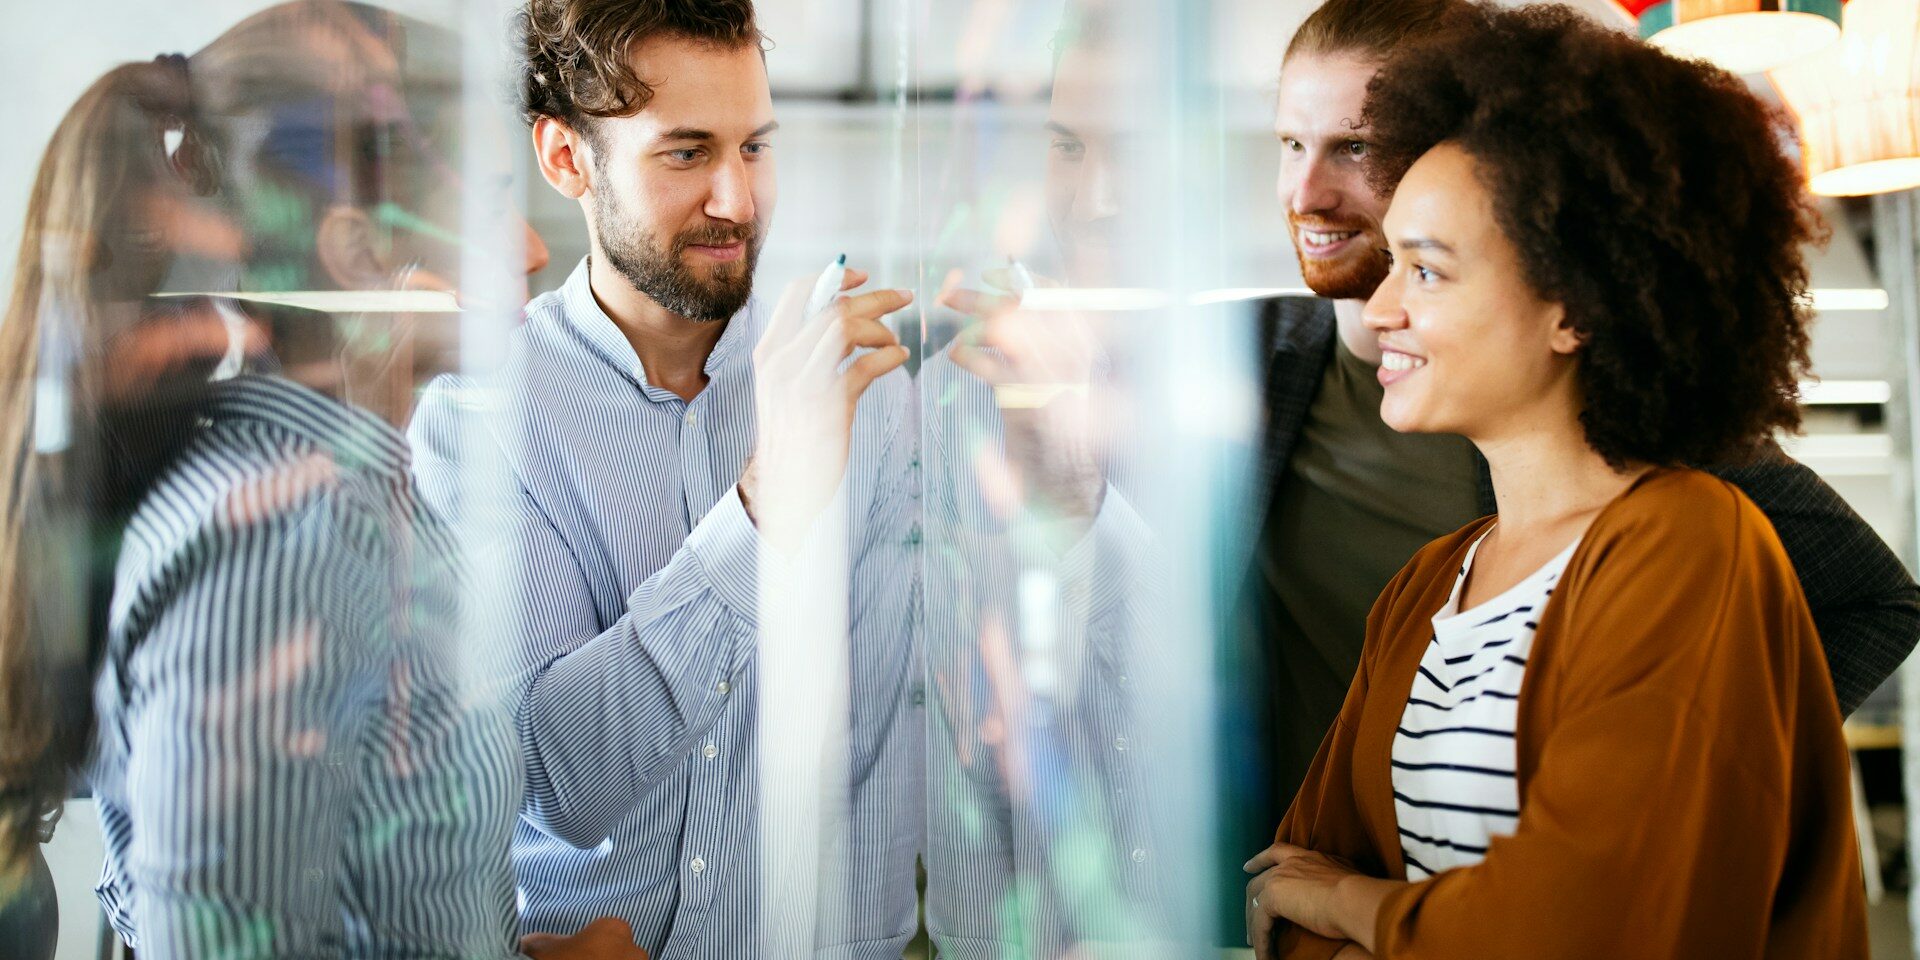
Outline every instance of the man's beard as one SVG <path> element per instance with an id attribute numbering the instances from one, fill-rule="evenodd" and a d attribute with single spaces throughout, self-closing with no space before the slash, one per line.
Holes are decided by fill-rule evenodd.
<path id="1" fill-rule="evenodd" d="M 757 223 L 712 222 L 674 236 L 670 247 L 662 251 L 653 233 L 643 230 L 612 203 L 602 203 L 596 209 L 596 232 L 606 261 L 637 290 L 671 313 L 695 322 L 727 321 L 745 305 L 752 291 L 752 280 L 761 241 Z M 735 242 L 745 242 L 744 256 L 735 261 L 718 263 L 706 278 L 683 260 L 687 248 L 694 245 L 724 246 Z"/>
<path id="2" fill-rule="evenodd" d="M 1341 229 L 1359 229 L 1358 244 L 1335 259 L 1308 258 L 1301 249 L 1299 233 L 1304 224 L 1316 230 L 1325 229 L 1325 222 L 1315 218 L 1302 218 L 1290 212 L 1288 216 L 1289 231 L 1306 285 L 1318 296 L 1336 300 L 1364 300 L 1370 298 L 1390 272 L 1390 263 L 1385 252 L 1381 250 L 1377 229 L 1370 226 L 1336 228 Z"/>

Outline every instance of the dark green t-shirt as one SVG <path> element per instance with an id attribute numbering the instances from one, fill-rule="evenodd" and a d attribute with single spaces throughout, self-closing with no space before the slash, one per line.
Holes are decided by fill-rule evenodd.
<path id="1" fill-rule="evenodd" d="M 1269 655 L 1276 787 L 1283 807 L 1290 801 L 1341 704 L 1359 663 L 1367 615 L 1382 590 L 1421 547 L 1480 516 L 1479 471 L 1471 443 L 1455 435 L 1398 433 L 1379 419 L 1384 392 L 1374 366 L 1354 356 L 1337 337 L 1333 355 L 1274 494 L 1248 583 Z"/>

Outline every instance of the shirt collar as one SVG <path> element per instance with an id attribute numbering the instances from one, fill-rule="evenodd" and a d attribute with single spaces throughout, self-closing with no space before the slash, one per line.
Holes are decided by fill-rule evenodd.
<path id="1" fill-rule="evenodd" d="M 560 289 L 565 320 L 601 359 L 643 390 L 650 388 L 648 380 L 631 344 L 614 321 L 605 312 L 590 289 L 589 258 L 583 257 Z M 751 298 L 747 305 L 726 322 L 726 328 L 710 353 L 703 368 L 710 378 L 745 352 L 742 348 L 755 324 L 757 305 Z"/>
<path id="2" fill-rule="evenodd" d="M 410 466 L 410 453 L 405 437 L 374 414 L 332 399 L 284 377 L 247 374 L 209 384 L 204 413 L 209 419 L 261 422 L 293 433 L 328 450 L 340 465 L 374 470 L 386 474 L 405 474 Z"/>

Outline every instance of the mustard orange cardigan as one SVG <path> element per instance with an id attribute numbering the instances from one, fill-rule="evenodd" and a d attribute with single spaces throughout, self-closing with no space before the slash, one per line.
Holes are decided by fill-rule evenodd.
<path id="1" fill-rule="evenodd" d="M 1813 622 L 1790 564 L 1766 517 L 1732 485 L 1691 469 L 1652 471 L 1600 513 L 1583 539 L 1541 618 L 1518 702 L 1517 763 L 1520 815 L 1516 834 L 1493 840 L 1483 862 L 1404 887 L 1389 897 L 1378 916 L 1376 954 L 1380 958 L 1715 958 L 1866 958 L 1868 953 L 1862 879 L 1850 814 L 1848 762 L 1839 713 Z M 1405 880 L 1391 792 L 1390 751 L 1418 664 L 1470 544 L 1493 520 L 1488 517 L 1425 547 L 1387 587 L 1369 615 L 1363 660 L 1339 715 L 1277 834 L 1279 840 L 1345 858 L 1368 875 Z M 1281 957 L 1330 957 L 1341 945 L 1287 926 L 1278 937 Z"/>

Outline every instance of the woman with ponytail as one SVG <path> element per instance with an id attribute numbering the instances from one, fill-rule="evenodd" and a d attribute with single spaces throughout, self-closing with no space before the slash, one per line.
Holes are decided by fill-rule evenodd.
<path id="1" fill-rule="evenodd" d="M 8 902 L 8 939 L 31 956 L 51 956 L 57 927 L 50 880 L 37 846 L 49 838 L 92 735 L 89 680 L 100 656 L 118 529 L 132 510 L 133 478 L 157 471 L 179 429 L 150 421 L 151 433 L 129 428 L 173 402 L 177 411 L 191 405 L 175 392 L 207 337 L 203 316 L 192 304 L 151 312 L 143 302 L 168 261 L 154 219 L 141 211 L 179 201 L 194 188 L 170 167 L 195 164 L 198 145 L 179 135 L 171 157 L 161 149 L 165 129 L 180 131 L 184 60 L 162 58 L 115 69 L 95 83 L 72 107 L 51 140 L 34 183 L 10 298 L 0 325 L 0 449 L 6 452 L 6 498 L 0 502 L 0 720 L 0 852 L 7 866 L 0 887 Z M 224 324 L 213 331 L 224 344 Z"/>
<path id="2" fill-rule="evenodd" d="M 414 497 L 405 441 L 390 423 L 344 399 L 402 397 L 382 351 L 407 338 L 389 319 L 284 307 L 317 290 L 391 290 L 429 282 L 456 242 L 430 229 L 435 191 L 453 186 L 421 142 L 402 97 L 402 22 L 374 8 L 328 0 L 300 0 L 252 16 L 193 57 L 169 56 L 112 70 L 74 104 L 48 146 L 35 183 L 11 298 L 0 326 L 0 443 L 8 468 L 0 531 L 0 861 L 6 877 L 30 876 L 46 824 L 74 789 L 90 789 L 98 802 L 108 856 L 98 890 L 112 926 L 144 958 L 341 956 L 508 957 L 520 952 L 508 844 L 521 794 L 516 740 L 498 676 L 459 641 L 462 575 L 446 527 Z M 636 956 L 614 920 L 567 939 L 531 939 L 523 948 L 540 956 Z"/>

